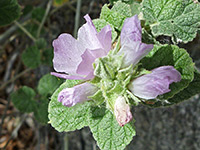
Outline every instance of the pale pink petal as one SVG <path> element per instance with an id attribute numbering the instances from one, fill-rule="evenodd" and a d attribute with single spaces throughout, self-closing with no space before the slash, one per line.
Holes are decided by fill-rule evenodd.
<path id="1" fill-rule="evenodd" d="M 130 83 L 129 86 L 130 91 L 135 95 L 141 98 L 146 99 L 153 99 L 157 97 L 159 95 L 166 94 L 164 93 L 170 92 L 169 85 L 174 82 L 179 82 L 181 79 L 181 74 L 172 66 L 163 66 L 158 68 L 151 70 L 153 71 L 149 74 L 147 74 L 137 78 Z"/>
<path id="2" fill-rule="evenodd" d="M 63 78 L 68 79 L 91 79 L 94 77 L 93 73 L 93 69 L 92 65 L 96 58 L 102 57 L 106 55 L 108 55 L 107 54 L 111 48 L 111 28 L 109 25 L 104 27 L 99 33 L 96 30 L 89 15 L 87 15 L 84 17 L 86 20 L 86 24 L 85 24 L 79 29 L 78 34 L 78 40 L 74 39 L 71 35 L 67 34 L 61 34 L 57 39 L 53 41 L 54 53 L 54 60 L 53 58 L 54 69 L 58 72 L 68 73 L 65 75 L 63 74 L 53 73 L 53 75 Z M 87 49 L 91 50 L 90 54 L 88 53 Z"/>
<path id="3" fill-rule="evenodd" d="M 111 50 L 112 40 L 112 27 L 111 29 L 110 25 L 108 25 L 104 27 L 97 35 L 97 37 L 103 47 L 104 51 L 105 51 L 105 55 Z"/>
<path id="4" fill-rule="evenodd" d="M 95 59 L 101 57 L 105 56 L 105 53 L 103 53 L 102 49 L 90 50 L 87 49 L 81 57 L 82 57 L 82 60 L 77 69 L 77 73 L 82 75 L 87 76 L 90 74 L 93 74 L 94 71 L 92 63 L 93 64 L 95 60 Z M 92 78 L 95 76 L 91 76 Z"/>
<path id="5" fill-rule="evenodd" d="M 62 103 L 62 105 L 69 107 L 73 106 L 78 103 L 82 103 L 82 102 L 90 100 L 88 97 L 89 96 L 93 95 L 98 89 L 98 88 L 91 84 L 87 83 L 82 83 L 84 84 L 80 84 L 75 86 L 71 88 L 66 88 L 61 91 L 58 96 L 58 101 Z"/>
<path id="6" fill-rule="evenodd" d="M 54 52 L 54 56 L 53 61 L 54 69 L 58 72 L 63 72 L 71 74 L 76 74 L 76 70 L 78 66 L 78 64 L 82 61 L 81 56 L 83 52 L 78 43 L 70 34 L 61 34 L 57 39 L 53 41 Z"/>
<path id="7" fill-rule="evenodd" d="M 124 62 L 123 60 L 122 68 L 125 67 L 127 67 L 132 64 L 133 66 L 137 64 L 140 60 L 152 50 L 153 46 L 152 44 L 146 44 L 139 41 L 134 42 L 133 40 L 131 43 L 124 44 L 119 51 L 118 54 L 122 55 L 123 53 L 124 57 Z"/>
<path id="8" fill-rule="evenodd" d="M 102 49 L 102 51 L 104 51 L 108 52 L 110 50 L 111 46 L 111 28 L 108 26 L 105 27 L 98 33 L 91 19 L 88 14 L 83 17 L 85 18 L 87 22 L 79 29 L 78 34 L 78 40 L 82 45 L 84 47 L 87 49 L 93 50 L 94 49 Z M 104 43 L 105 38 L 107 41 L 107 43 Z"/>
<path id="9" fill-rule="evenodd" d="M 50 72 L 52 73 L 50 74 L 60 78 L 74 80 L 82 80 L 86 78 L 82 76 L 71 75 L 59 73 L 54 72 Z"/>
<path id="10" fill-rule="evenodd" d="M 126 18 L 126 20 L 124 22 L 123 29 L 122 27 L 121 34 L 121 45 L 123 46 L 124 44 L 128 42 L 128 43 L 136 41 L 141 41 L 142 37 L 142 30 L 140 20 L 139 20 L 137 15 L 134 16 L 130 18 Z"/>
<path id="11" fill-rule="evenodd" d="M 132 114 L 130 110 L 130 106 L 126 103 L 125 98 L 121 96 L 119 96 L 116 100 L 115 104 L 114 105 L 114 113 L 117 120 L 120 126 L 123 126 L 132 120 Z"/>

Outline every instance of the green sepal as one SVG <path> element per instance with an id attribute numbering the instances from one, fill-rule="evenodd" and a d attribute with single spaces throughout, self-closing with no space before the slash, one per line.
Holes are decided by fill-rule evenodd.
<path id="1" fill-rule="evenodd" d="M 133 67 L 131 64 L 130 66 L 119 70 L 116 76 L 117 79 L 123 81 L 127 78 L 127 76 L 131 75 L 133 72 Z"/>
<path id="2" fill-rule="evenodd" d="M 129 101 L 129 102 L 134 105 L 137 106 L 141 101 L 141 100 L 128 90 L 126 90 L 126 93 L 125 97 L 132 100 Z"/>
<path id="3" fill-rule="evenodd" d="M 94 75 L 100 78 L 105 79 L 114 79 L 115 77 L 116 72 L 120 69 L 121 65 L 122 65 L 123 57 L 122 55 L 112 55 L 112 53 L 111 51 L 108 55 L 102 58 L 100 58 L 96 59 L 94 66 Z"/>
<path id="4" fill-rule="evenodd" d="M 94 104 L 98 106 L 105 102 L 105 97 L 104 99 L 103 94 L 101 90 L 98 90 L 94 95 L 90 96 L 88 96 L 88 98 L 94 100 Z"/>

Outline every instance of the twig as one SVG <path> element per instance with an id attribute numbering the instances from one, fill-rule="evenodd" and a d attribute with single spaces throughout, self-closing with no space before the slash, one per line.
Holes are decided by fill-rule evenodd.
<path id="1" fill-rule="evenodd" d="M 8 98 L 8 103 L 7 101 L 6 107 L 4 111 L 3 115 L 1 119 L 2 120 L 0 126 L 0 138 L 1 136 L 2 128 L 4 121 L 4 120 L 6 116 L 6 114 L 10 104 L 10 98 Z"/>
<path id="2" fill-rule="evenodd" d="M 27 116 L 28 115 L 24 114 L 18 123 L 17 127 L 14 129 L 10 137 L 5 145 L 3 149 L 6 150 L 6 148 L 11 140 L 14 138 L 16 138 L 19 130 L 25 120 Z"/>
<path id="3" fill-rule="evenodd" d="M 6 68 L 5 74 L 3 80 L 4 82 L 7 81 L 10 76 L 11 70 L 14 63 L 16 59 L 19 54 L 19 51 L 18 50 L 14 52 L 10 58 L 10 61 L 9 59 L 8 64 Z"/>
<path id="4" fill-rule="evenodd" d="M 25 34 L 35 42 L 36 40 L 31 34 L 30 32 L 25 29 L 27 28 L 24 28 L 21 24 L 16 21 L 14 22 Z"/>
<path id="5" fill-rule="evenodd" d="M 45 150 L 46 150 L 50 149 L 48 147 L 49 143 L 48 136 L 48 125 L 46 125 L 45 128 Z"/>
<path id="6" fill-rule="evenodd" d="M 14 77 L 9 80 L 3 84 L 1 85 L 0 90 L 4 89 L 4 87 L 8 85 L 10 83 L 14 81 L 22 76 L 26 73 L 32 70 L 33 69 L 29 68 L 25 70 Z"/>
<path id="7" fill-rule="evenodd" d="M 77 37 L 77 32 L 79 25 L 80 16 L 81 4 L 81 0 L 78 0 L 77 3 L 76 13 L 75 20 L 74 34 L 74 37 Z"/>
<path id="8" fill-rule="evenodd" d="M 53 0 L 49 0 L 49 2 L 48 2 L 46 10 L 44 16 L 40 25 L 37 32 L 37 38 L 41 37 L 40 36 L 41 30 L 44 24 L 49 13 L 50 9 L 52 5 Z"/>
<path id="9" fill-rule="evenodd" d="M 18 28 L 16 24 L 15 24 L 8 29 L 2 34 L 0 36 L 0 45 L 6 41 L 7 41 L 7 40 Z M 21 24 L 28 20 L 29 19 L 31 15 L 29 14 L 26 16 L 21 20 L 20 21 Z"/>
<path id="10" fill-rule="evenodd" d="M 69 142 L 68 138 L 68 134 L 66 132 L 64 135 L 64 150 L 68 150 L 68 143 L 69 145 L 68 141 Z"/>
<path id="11" fill-rule="evenodd" d="M 88 15 L 92 10 L 92 8 L 94 4 L 95 0 L 92 0 L 90 3 L 88 11 Z"/>

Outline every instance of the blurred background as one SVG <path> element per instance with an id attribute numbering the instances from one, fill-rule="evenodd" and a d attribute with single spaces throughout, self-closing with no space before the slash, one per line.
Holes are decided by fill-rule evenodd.
<path id="1" fill-rule="evenodd" d="M 110 2 L 107 0 L 44 0 L 43 1 L 37 0 L 32 1 L 28 0 L 18 0 L 21 8 L 21 15 L 19 19 L 10 25 L 0 28 L 0 149 L 11 150 L 99 150 L 88 127 L 77 131 L 66 133 L 59 133 L 48 123 L 47 110 L 50 97 L 55 90 L 63 81 L 51 76 L 49 73 L 53 71 L 52 64 L 53 53 L 52 42 L 60 33 L 69 33 L 76 37 L 78 28 L 85 22 L 83 18 L 84 14 L 89 14 L 92 19 L 98 18 L 102 7 L 106 3 Z M 166 108 L 149 108 L 145 106 L 134 107 L 132 111 L 135 119 L 136 130 L 137 134 L 131 143 L 126 149 L 129 150 L 200 150 L 200 97 L 197 95 L 189 100 L 175 106 Z M 200 39 L 198 34 L 194 41 L 187 44 L 178 45 L 188 50 L 196 65 L 197 69 L 200 69 Z M 166 38 L 159 37 L 161 41 Z"/>

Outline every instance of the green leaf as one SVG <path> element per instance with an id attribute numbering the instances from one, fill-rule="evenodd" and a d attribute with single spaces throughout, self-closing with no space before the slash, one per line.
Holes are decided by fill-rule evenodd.
<path id="1" fill-rule="evenodd" d="M 30 14 L 33 9 L 33 5 L 25 5 L 25 6 L 22 11 L 23 14 L 21 15 L 25 16 L 29 14 L 29 12 Z"/>
<path id="2" fill-rule="evenodd" d="M 189 86 L 177 94 L 175 95 L 171 98 L 166 101 L 160 101 L 156 102 L 153 104 L 145 104 L 150 106 L 153 107 L 168 106 L 179 103 L 185 100 L 187 100 L 193 96 L 200 93 L 200 73 L 197 71 L 195 71 L 194 74 L 194 79 L 189 85 Z"/>
<path id="3" fill-rule="evenodd" d="M 36 68 L 40 65 L 41 61 L 40 62 L 41 57 L 39 49 L 35 46 L 32 46 L 28 48 L 22 53 L 22 60 L 25 66 L 35 69 L 33 68 Z"/>
<path id="4" fill-rule="evenodd" d="M 130 5 L 124 3 L 119 1 L 120 2 L 116 2 L 114 6 L 113 5 L 112 9 L 109 9 L 107 4 L 105 4 L 102 8 L 100 16 L 100 20 L 101 19 L 107 20 L 105 21 L 112 25 L 118 30 L 120 31 L 122 28 L 124 20 L 128 17 L 131 17 L 132 15 Z"/>
<path id="5" fill-rule="evenodd" d="M 36 100 L 35 102 L 34 98 L 36 95 L 36 94 L 33 89 L 26 86 L 23 86 L 23 87 L 19 89 L 15 92 L 11 94 L 11 99 L 14 105 L 19 111 L 24 112 L 32 112 L 34 109 L 36 105 Z"/>
<path id="6" fill-rule="evenodd" d="M 139 3 L 135 2 L 133 2 L 130 6 L 132 15 L 137 15 L 135 14 L 139 15 L 141 6 Z"/>
<path id="7" fill-rule="evenodd" d="M 60 91 L 65 88 L 69 88 L 72 87 L 80 82 L 81 81 L 75 80 L 66 80 L 66 82 L 61 85 L 54 93 L 51 98 L 51 100 L 49 104 L 49 108 L 48 110 L 49 114 L 48 116 L 51 124 L 54 128 L 60 132 L 65 131 L 74 131 L 74 130 L 83 128 L 83 127 L 88 125 L 88 112 L 90 107 L 90 103 L 88 102 L 86 102 L 82 104 L 76 104 L 76 105 L 72 107 L 68 107 L 64 106 L 59 102 L 58 102 L 57 98 Z"/>
<path id="8" fill-rule="evenodd" d="M 53 3 L 54 6 L 59 7 L 63 5 L 68 2 L 70 1 L 68 0 L 54 0 Z"/>
<path id="9" fill-rule="evenodd" d="M 19 18 L 20 14 L 20 7 L 17 1 L 18 0 L 0 0 L 0 26 L 2 26 L 7 25 L 11 23 L 15 20 Z"/>
<path id="10" fill-rule="evenodd" d="M 53 61 L 53 49 L 51 48 L 47 48 L 48 49 L 44 49 L 42 52 L 42 61 L 41 59 L 42 63 L 43 64 L 51 66 L 53 65 L 52 59 Z"/>
<path id="11" fill-rule="evenodd" d="M 123 2 L 129 4 L 131 4 L 134 3 L 132 2 L 136 0 L 122 0 L 122 3 Z M 121 0 L 109 0 L 111 4 L 112 4 L 118 1 L 121 1 Z"/>
<path id="12" fill-rule="evenodd" d="M 107 25 L 110 25 L 112 29 L 112 42 L 114 42 L 117 37 L 117 33 L 114 28 L 113 25 L 112 25 L 108 23 L 103 19 L 94 19 L 93 22 L 95 26 L 95 27 L 99 33 L 101 30 L 101 29 Z"/>
<path id="13" fill-rule="evenodd" d="M 167 99 L 172 97 L 179 92 L 188 86 L 191 81 L 193 80 L 194 76 L 194 62 L 193 64 L 192 59 L 189 55 L 186 50 L 183 49 L 176 46 L 164 45 L 162 46 L 154 46 L 153 50 L 141 61 L 142 65 L 142 67 L 148 70 L 151 70 L 158 67 L 163 66 L 170 65 L 175 67 L 181 74 L 182 79 L 181 80 L 180 82 L 171 84 L 170 86 L 171 92 L 165 94 L 158 97 L 160 99 Z"/>
<path id="14" fill-rule="evenodd" d="M 45 9 L 43 8 L 35 8 L 32 12 L 32 18 L 40 22 L 41 22 L 45 13 Z"/>
<path id="15" fill-rule="evenodd" d="M 125 148 L 132 140 L 133 138 L 136 134 L 133 123 L 135 123 L 133 121 L 127 124 L 123 127 L 119 126 L 114 116 L 110 111 L 105 108 L 102 108 L 96 107 L 91 109 L 90 124 L 89 126 L 93 134 L 93 135 L 97 142 L 97 144 L 101 150 L 121 150 Z"/>
<path id="16" fill-rule="evenodd" d="M 172 36 L 174 42 L 182 42 L 186 43 L 193 40 L 195 38 L 200 25 L 200 5 L 193 2 L 193 0 L 144 0 L 142 4 L 143 6 L 142 11 L 143 9 L 143 14 L 146 21 L 151 26 L 152 32 L 154 36 L 164 35 L 168 36 Z"/>
<path id="17" fill-rule="evenodd" d="M 45 100 L 39 100 L 41 101 L 37 102 L 36 108 L 34 110 L 34 115 L 37 121 L 38 121 L 43 124 L 47 124 L 49 120 L 48 119 L 48 108 L 49 100 L 47 99 L 43 99 Z"/>
<path id="18" fill-rule="evenodd" d="M 45 96 L 52 95 L 54 91 L 58 88 L 63 81 L 63 80 L 49 74 L 47 74 L 43 76 L 40 80 L 38 86 L 38 88 L 37 88 L 40 95 Z"/>
<path id="19" fill-rule="evenodd" d="M 45 39 L 44 38 L 40 38 L 36 40 L 35 45 L 36 45 L 38 49 L 45 49 L 47 47 L 47 43 Z"/>
<path id="20" fill-rule="evenodd" d="M 39 38 L 35 43 L 35 44 L 37 47 L 41 52 L 41 62 L 42 64 L 52 66 L 53 64 L 52 59 L 53 61 L 53 50 L 52 48 L 48 48 L 47 45 L 47 43 L 45 39 L 43 38 Z"/>
<path id="21" fill-rule="evenodd" d="M 200 93 L 200 73 L 197 71 L 195 71 L 194 74 L 194 79 L 189 85 L 189 86 L 182 91 L 180 92 L 170 99 L 168 99 L 168 102 L 170 102 L 170 105 L 178 103 L 188 99 L 195 95 Z"/>

